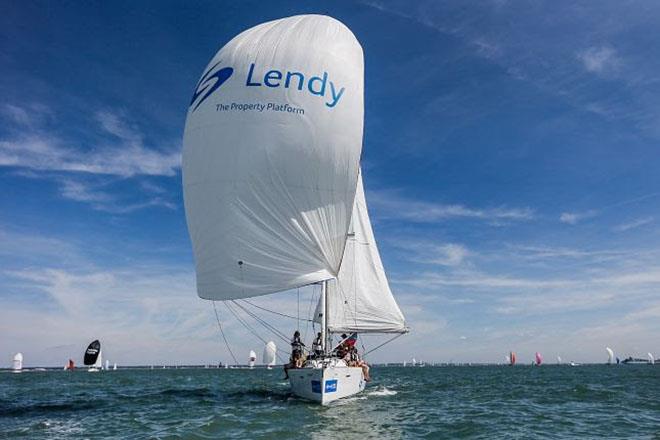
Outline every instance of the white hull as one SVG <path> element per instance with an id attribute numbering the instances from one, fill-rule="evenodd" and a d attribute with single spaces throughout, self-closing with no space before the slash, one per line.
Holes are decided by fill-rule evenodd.
<path id="1" fill-rule="evenodd" d="M 354 395 L 364 390 L 366 383 L 364 379 L 362 368 L 336 365 L 322 367 L 318 366 L 311 366 L 299 369 L 291 369 L 288 373 L 293 394 L 304 399 L 318 402 L 324 405 L 336 400 Z"/>
<path id="2" fill-rule="evenodd" d="M 100 370 L 101 369 L 94 367 L 92 367 L 88 369 L 88 372 L 99 372 Z"/>

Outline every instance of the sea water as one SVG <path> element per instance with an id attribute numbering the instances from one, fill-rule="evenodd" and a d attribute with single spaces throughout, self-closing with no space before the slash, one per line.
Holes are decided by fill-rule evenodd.
<path id="1" fill-rule="evenodd" d="M 173 438 L 208 439 L 214 438 L 267 439 L 302 438 L 323 439 L 496 438 L 633 438 L 660 439 L 660 367 L 648 365 L 626 366 L 565 366 L 545 365 L 540 367 L 524 366 L 422 367 L 376 367 L 372 369 L 373 380 L 363 393 L 324 407 L 301 400 L 291 395 L 281 369 L 157 369 L 104 371 L 99 373 L 55 371 L 14 374 L 0 371 L 0 438 Z"/>

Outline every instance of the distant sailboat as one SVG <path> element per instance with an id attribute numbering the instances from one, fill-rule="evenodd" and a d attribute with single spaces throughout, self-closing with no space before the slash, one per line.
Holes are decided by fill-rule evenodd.
<path id="1" fill-rule="evenodd" d="M 647 353 L 649 361 L 649 364 L 654 364 L 655 362 L 654 356 L 653 356 L 651 352 Z"/>
<path id="2" fill-rule="evenodd" d="M 248 364 L 249 368 L 253 369 L 257 358 L 256 357 L 256 353 L 252 350 L 251 349 L 249 355 Z"/>
<path id="3" fill-rule="evenodd" d="M 116 371 L 117 369 L 117 365 L 115 362 L 113 365 L 113 371 Z"/>
<path id="4" fill-rule="evenodd" d="M 276 363 L 276 355 L 277 349 L 275 344 L 273 341 L 269 341 L 264 348 L 262 360 L 264 365 L 266 365 L 268 369 L 272 369 L 272 368 Z"/>
<path id="5" fill-rule="evenodd" d="M 412 358 L 412 365 L 414 368 L 417 364 L 417 362 L 415 358 Z"/>
<path id="6" fill-rule="evenodd" d="M 536 352 L 535 355 L 535 364 L 536 366 L 540 366 L 542 364 L 543 360 L 542 355 L 538 352 Z"/>
<path id="7" fill-rule="evenodd" d="M 72 371 L 75 369 L 75 365 L 73 360 L 71 359 L 69 359 L 63 370 Z"/>
<path id="8" fill-rule="evenodd" d="M 14 355 L 12 363 L 12 372 L 15 373 L 21 373 L 23 368 L 23 354 L 19 352 Z"/>
<path id="9" fill-rule="evenodd" d="M 516 363 L 516 356 L 515 352 L 511 351 L 509 355 L 509 364 L 510 366 L 514 366 Z"/>
<path id="10" fill-rule="evenodd" d="M 613 350 L 609 347 L 606 347 L 607 355 L 608 355 L 607 360 L 607 364 L 609 365 L 613 364 L 615 357 Z"/>
<path id="11" fill-rule="evenodd" d="M 562 360 L 561 356 L 557 356 L 557 364 L 560 365 L 562 364 Z"/>
<path id="12" fill-rule="evenodd" d="M 105 370 L 109 371 L 109 360 L 106 359 L 105 362 Z"/>
<path id="13" fill-rule="evenodd" d="M 404 360 L 403 363 L 403 367 L 406 367 L 407 365 L 407 361 Z"/>
<path id="14" fill-rule="evenodd" d="M 99 340 L 94 340 L 88 347 L 85 352 L 84 359 L 84 365 L 89 366 L 88 372 L 99 372 L 102 368 L 102 358 L 101 345 Z"/>

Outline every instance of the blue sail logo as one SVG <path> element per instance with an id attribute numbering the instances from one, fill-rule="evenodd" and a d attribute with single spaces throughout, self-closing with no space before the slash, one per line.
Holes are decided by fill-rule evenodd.
<path id="1" fill-rule="evenodd" d="M 219 61 L 205 72 L 199 82 L 191 99 L 190 106 L 197 102 L 192 111 L 194 111 L 214 92 L 224 83 L 230 78 L 233 73 L 234 69 L 230 67 L 227 67 L 216 70 L 221 61 Z"/>

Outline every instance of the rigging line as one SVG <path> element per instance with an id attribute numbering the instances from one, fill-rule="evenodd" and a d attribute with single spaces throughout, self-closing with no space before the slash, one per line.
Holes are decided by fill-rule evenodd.
<path id="1" fill-rule="evenodd" d="M 315 286 L 317 285 L 312 285 L 312 292 L 310 298 L 310 302 L 308 307 L 308 311 L 306 316 L 310 317 L 311 315 L 311 309 L 313 302 L 315 294 L 316 289 Z M 311 321 L 312 323 L 312 329 L 314 332 L 313 318 L 312 320 L 307 319 L 306 321 L 306 325 L 303 337 L 303 339 L 305 339 L 308 333 L 309 327 L 309 322 Z"/>
<path id="2" fill-rule="evenodd" d="M 217 321 L 220 332 L 228 350 L 233 359 L 235 364 L 238 364 L 237 360 L 232 351 L 225 336 L 219 317 L 216 306 L 215 301 L 212 301 L 213 308 L 215 313 L 216 321 Z"/>
<path id="3" fill-rule="evenodd" d="M 255 330 L 235 311 L 229 306 L 228 301 L 225 304 L 239 321 L 259 339 L 264 343 L 267 344 L 265 340 L 261 338 Z M 248 310 L 233 300 L 230 301 L 235 305 L 240 308 L 251 316 L 256 319 L 253 313 Z M 279 351 L 276 351 L 276 355 L 283 363 L 287 363 L 286 358 L 282 357 Z M 273 329 L 276 331 L 271 330 L 278 336 L 288 343 L 286 337 L 281 336 L 276 333 L 277 329 Z M 284 350 L 280 350 L 288 355 L 291 353 Z"/>
<path id="4" fill-rule="evenodd" d="M 386 341 L 365 353 L 364 352 L 363 357 L 389 343 L 404 335 L 406 333 L 401 333 Z"/>
<path id="5" fill-rule="evenodd" d="M 284 317 L 292 319 L 299 319 L 294 316 L 289 315 L 268 309 L 253 303 L 245 299 L 240 300 L 254 307 L 264 311 Z M 312 320 L 306 319 L 306 321 L 310 321 Z"/>
<path id="6" fill-rule="evenodd" d="M 269 330 L 282 339 L 287 343 L 289 342 L 285 334 L 261 318 L 253 312 L 248 309 L 240 304 L 232 300 L 235 305 L 240 308 L 246 313 Z"/>
<path id="7" fill-rule="evenodd" d="M 256 337 L 265 344 L 267 343 L 265 340 L 261 338 L 258 334 L 248 323 L 231 308 L 228 302 L 224 303 L 227 308 L 241 324 L 245 327 Z"/>

